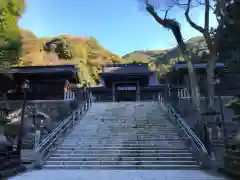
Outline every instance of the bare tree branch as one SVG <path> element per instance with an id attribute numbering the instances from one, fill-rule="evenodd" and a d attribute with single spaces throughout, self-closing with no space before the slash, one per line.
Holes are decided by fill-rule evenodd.
<path id="1" fill-rule="evenodd" d="M 169 11 L 172 7 L 172 6 L 168 8 L 165 12 L 164 20 L 165 19 L 167 18 L 167 15 Z"/>
<path id="2" fill-rule="evenodd" d="M 204 5 L 205 7 L 205 3 L 204 3 L 199 0 L 194 0 L 200 5 Z M 207 3 L 210 5 L 208 5 L 210 9 L 211 8 L 212 11 L 215 11 L 215 8 L 209 3 L 211 2 Z"/>
<path id="3" fill-rule="evenodd" d="M 202 33 L 202 35 L 205 31 L 204 28 L 203 28 L 192 21 L 189 15 L 189 13 L 191 5 L 192 0 L 188 0 L 187 9 L 186 7 L 185 15 L 186 19 L 191 26 L 195 29 Z"/>

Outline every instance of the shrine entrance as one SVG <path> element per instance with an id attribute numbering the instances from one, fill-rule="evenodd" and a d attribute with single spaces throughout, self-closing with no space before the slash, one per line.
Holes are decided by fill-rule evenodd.
<path id="1" fill-rule="evenodd" d="M 118 82 L 116 83 L 115 84 L 113 89 L 115 92 L 114 91 L 115 97 L 115 99 L 117 102 L 122 101 L 136 101 L 137 99 L 138 84 L 135 82 Z"/>

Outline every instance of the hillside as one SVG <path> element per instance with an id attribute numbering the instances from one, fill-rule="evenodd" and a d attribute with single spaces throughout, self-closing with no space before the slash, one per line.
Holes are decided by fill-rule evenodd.
<path id="1" fill-rule="evenodd" d="M 49 38 L 38 38 L 30 31 L 21 29 L 21 61 L 19 66 L 44 65 L 73 64 L 75 64 L 79 69 L 80 80 L 82 85 L 84 84 L 93 85 L 99 82 L 98 72 L 101 70 L 101 65 L 112 63 L 142 63 L 140 62 L 149 63 L 150 69 L 157 70 L 161 74 L 166 73 L 175 62 L 183 60 L 177 47 L 167 50 L 138 51 L 133 52 L 120 57 L 112 53 L 99 44 L 99 42 L 93 37 L 77 37 L 66 35 L 62 35 L 57 37 Z M 203 37 L 195 37 L 187 41 L 187 47 L 193 52 L 192 56 L 194 60 L 204 59 L 204 53 L 197 52 L 199 49 L 203 49 L 205 45 Z"/>
<path id="2" fill-rule="evenodd" d="M 160 74 L 163 74 L 168 71 L 171 65 L 178 61 L 183 61 L 183 57 L 181 56 L 180 49 L 177 47 L 174 48 L 166 50 L 162 50 L 142 51 L 135 51 L 131 53 L 125 55 L 121 58 L 127 59 L 130 61 L 136 60 L 136 59 L 140 61 L 147 62 L 153 61 L 156 65 L 156 67 Z M 205 41 L 203 37 L 195 37 L 186 41 L 187 49 L 191 51 L 192 53 L 192 57 L 193 61 L 203 61 L 206 57 L 206 50 L 205 52 L 206 46 Z"/>
<path id="3" fill-rule="evenodd" d="M 62 35 L 57 37 L 51 38 L 37 38 L 31 31 L 21 29 L 21 34 L 22 50 L 21 55 L 21 62 L 18 66 L 27 65 L 29 66 L 34 65 L 47 65 L 70 64 L 75 64 L 80 70 L 79 75 L 80 73 L 81 84 L 94 84 L 99 80 L 97 75 L 100 69 L 101 65 L 109 63 L 120 63 L 124 60 L 117 55 L 110 52 L 100 45 L 96 39 L 92 37 L 74 37 L 66 35 Z"/>

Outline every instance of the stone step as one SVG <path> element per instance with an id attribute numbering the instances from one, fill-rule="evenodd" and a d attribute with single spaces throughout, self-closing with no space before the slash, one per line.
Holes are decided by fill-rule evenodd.
<path id="1" fill-rule="evenodd" d="M 161 133 L 175 134 L 179 132 L 176 128 L 176 130 L 170 130 L 172 131 L 165 130 L 168 128 L 161 129 L 157 129 L 147 128 L 143 129 L 135 128 L 129 129 L 131 128 L 127 129 L 107 129 L 107 130 L 99 128 L 100 129 L 98 129 L 96 128 L 92 130 L 99 133 L 111 133 L 109 132 L 114 133 L 122 133 L 129 132 L 131 134 L 141 133 L 144 134 L 154 134 L 159 133 L 163 132 Z M 90 133 L 89 131 L 85 130 L 83 130 L 79 129 L 79 131 L 75 133 L 73 132 L 69 133 L 72 134 L 77 134 L 88 133 L 86 132 Z"/>
<path id="2" fill-rule="evenodd" d="M 140 127 L 124 128 L 110 128 L 112 127 L 105 129 L 106 128 L 102 128 L 98 126 L 99 127 L 87 127 L 85 128 L 97 130 L 98 128 L 98 131 L 102 132 L 106 132 L 113 131 L 113 132 L 117 131 L 122 132 L 122 131 L 124 132 L 128 132 L 130 130 L 138 131 L 149 132 L 147 133 L 152 132 L 148 130 L 151 130 L 155 132 L 161 131 L 166 132 L 176 132 L 179 130 L 177 129 L 170 129 L 167 127 L 147 127 L 143 128 L 145 127 L 138 128 Z M 78 128 L 76 132 L 76 130 L 70 132 L 75 132 L 80 133 L 85 131 L 86 133 L 87 131 L 88 130 L 84 128 Z"/>
<path id="3" fill-rule="evenodd" d="M 155 143 L 156 148 L 157 146 L 159 150 L 160 149 L 164 149 L 166 148 L 175 150 L 176 149 L 186 149 L 186 147 L 184 143 L 171 143 L 163 141 L 163 143 Z M 118 142 L 113 143 L 115 144 L 107 143 L 101 142 L 103 143 L 76 143 L 78 144 L 74 143 L 65 143 L 60 146 L 62 147 L 66 145 L 67 146 L 71 146 L 75 145 L 81 147 L 85 146 L 86 147 L 95 146 L 99 146 L 110 145 L 114 146 L 120 143 Z M 140 147 L 152 145 L 155 144 L 153 143 L 146 141 L 144 145 L 144 143 L 138 144 L 136 144 L 136 146 L 139 145 Z M 123 146 L 125 147 L 130 146 L 127 144 L 125 145 Z"/>
<path id="4" fill-rule="evenodd" d="M 185 144 L 177 144 L 171 143 L 173 144 L 169 143 L 165 142 L 166 143 L 156 145 L 157 149 L 164 149 L 166 148 L 175 150 L 176 149 L 186 149 L 186 148 Z M 105 144 L 106 143 L 103 143 L 99 144 L 94 144 L 94 146 L 104 146 Z M 91 144 L 86 144 L 85 148 L 86 147 L 90 147 Z M 66 145 L 73 145 L 71 144 L 63 144 Z M 84 146 L 80 146 L 78 147 L 82 147 Z M 128 146 L 123 146 L 126 147 Z M 63 147 L 62 145 L 61 147 Z M 141 145 L 140 147 L 142 147 Z"/>
<path id="5" fill-rule="evenodd" d="M 130 137 L 125 137 L 117 136 L 110 139 L 110 137 L 109 136 L 105 137 L 96 137 L 92 136 L 94 137 L 89 137 L 73 138 L 69 139 L 65 137 L 61 138 L 61 139 L 66 140 L 63 142 L 72 142 L 77 141 L 82 143 L 87 142 L 110 142 L 115 143 L 113 142 L 119 141 L 124 142 L 131 143 L 131 142 L 135 144 L 136 141 L 136 143 L 144 141 L 159 142 L 159 143 L 164 141 L 175 142 L 179 142 L 183 143 L 185 139 L 186 141 L 187 139 L 188 138 L 183 138 L 167 136 L 157 138 L 143 137 L 144 138 L 138 137 L 134 138 Z"/>
<path id="6" fill-rule="evenodd" d="M 99 137 L 99 139 L 97 136 L 94 136 L 90 137 L 73 137 L 71 138 L 67 137 L 63 137 L 60 139 L 65 139 L 65 142 L 70 141 L 77 141 L 75 140 L 89 142 L 103 141 L 108 142 L 106 141 L 113 142 L 114 142 L 118 140 L 122 142 L 141 142 L 145 141 L 154 142 L 160 141 L 158 142 L 164 141 L 168 141 L 168 140 L 172 142 L 183 142 L 184 140 L 185 139 L 170 137 L 172 136 L 165 136 L 157 138 L 145 137 L 142 138 L 138 137 L 125 137 L 125 138 L 120 136 L 116 136 L 116 138 L 112 137 L 114 138 Z"/>
<path id="7" fill-rule="evenodd" d="M 74 138 L 77 137 L 81 138 L 82 137 L 100 137 L 105 136 L 118 137 L 120 136 L 124 138 L 125 137 L 137 137 L 135 138 L 139 137 L 158 138 L 160 136 L 175 136 L 179 137 L 179 136 L 178 132 L 174 133 L 170 133 L 158 132 L 154 133 L 156 134 L 151 134 L 135 133 L 119 132 L 115 132 L 111 134 L 107 132 L 104 133 L 100 133 L 98 132 L 94 134 L 87 133 L 77 134 L 70 134 L 66 137 L 70 137 L 70 136 Z"/>
<path id="8" fill-rule="evenodd" d="M 177 134 L 163 134 L 159 133 L 155 135 L 149 135 L 127 134 L 122 134 L 120 133 L 115 135 L 107 134 L 90 134 L 74 135 L 70 135 L 66 137 L 71 137 L 71 139 L 84 139 L 89 138 L 100 139 L 104 138 L 113 139 L 117 138 L 128 139 L 140 139 L 140 138 L 162 140 L 160 139 L 165 139 L 165 137 L 171 139 L 171 138 L 175 139 L 179 138 L 178 139 L 184 138 L 186 139 L 188 137 L 184 137 Z"/>
<path id="9" fill-rule="evenodd" d="M 190 148 L 187 147 L 183 148 L 168 149 L 163 147 L 164 146 L 159 146 L 159 144 L 136 144 L 130 144 L 132 143 L 126 144 L 121 144 L 117 143 L 111 144 L 92 144 L 90 143 L 84 144 L 85 143 L 77 145 L 75 144 L 62 144 L 60 145 L 56 148 L 55 149 L 67 147 L 68 148 L 75 148 L 77 147 L 81 149 L 82 148 L 92 147 L 95 148 L 102 148 L 103 146 L 107 148 L 139 148 L 150 148 L 148 147 L 154 148 L 158 148 L 158 149 L 172 152 L 173 151 L 190 151 Z"/>
<path id="10" fill-rule="evenodd" d="M 124 156 L 113 157 L 109 156 L 105 157 L 97 156 L 80 156 L 76 157 L 68 156 L 62 156 L 56 157 L 54 156 L 49 158 L 49 161 L 85 161 L 180 161 L 185 160 L 183 161 L 195 160 L 194 158 L 189 156 L 185 157 L 178 156 L 168 157 L 132 157 Z"/>
<path id="11" fill-rule="evenodd" d="M 97 124 L 97 125 L 102 126 L 102 127 L 108 129 L 109 127 L 107 126 L 103 126 L 106 124 L 110 125 L 111 128 L 127 128 L 138 127 L 142 128 L 146 126 L 149 127 L 153 127 L 158 128 L 164 126 L 168 127 L 172 129 L 175 129 L 175 127 L 171 122 L 167 120 L 168 121 L 156 121 L 152 120 L 147 122 L 132 121 L 130 123 L 129 119 L 133 118 L 132 117 L 128 117 L 128 120 L 121 121 L 121 120 L 110 121 L 102 120 L 92 120 L 92 118 L 89 118 L 89 122 L 90 120 L 91 124 L 86 124 L 86 122 L 80 121 L 79 122 L 75 127 L 76 127 L 80 128 L 82 124 L 87 125 L 85 126 L 91 127 Z"/>
<path id="12" fill-rule="evenodd" d="M 162 146 L 159 144 L 104 144 L 106 143 L 100 144 L 88 144 L 90 143 L 84 144 L 85 143 L 81 144 L 62 144 L 57 147 L 57 149 L 97 149 L 101 150 L 108 149 L 151 149 L 168 150 L 167 147 Z M 186 148 L 181 148 L 182 149 L 181 150 L 185 151 L 184 150 L 188 151 L 190 149 L 185 147 Z M 180 149 L 180 148 L 176 148 L 178 149 L 174 149 L 175 151 Z M 171 151 L 173 151 L 172 149 Z"/>
<path id="13" fill-rule="evenodd" d="M 128 170 L 130 169 L 134 170 L 139 169 L 147 169 L 151 170 L 172 169 L 170 170 L 177 169 L 195 169 L 199 169 L 199 166 L 197 165 L 177 165 L 173 164 L 175 165 L 43 165 L 43 168 L 54 169 L 109 169 L 107 170 L 114 169 L 123 169 L 121 170 L 128 169 Z"/>
<path id="14" fill-rule="evenodd" d="M 187 139 L 187 137 L 186 136 L 182 136 L 175 134 L 172 135 L 168 134 L 160 134 L 153 136 L 135 135 L 125 135 L 121 134 L 110 136 L 112 135 L 107 134 L 103 135 L 102 133 L 101 135 L 95 134 L 81 134 L 83 135 L 78 135 L 72 136 L 70 135 L 66 137 L 61 137 L 64 139 L 68 138 L 69 136 L 69 139 L 75 139 L 73 140 L 80 139 L 95 139 L 95 140 L 99 139 L 112 140 L 110 139 L 117 140 L 115 139 L 131 140 L 131 139 L 136 141 L 137 140 L 141 138 L 141 139 L 152 140 L 157 141 L 155 140 L 168 139 L 175 139 L 177 140 L 183 138 Z"/>
<path id="15" fill-rule="evenodd" d="M 131 127 L 121 127 L 115 128 L 111 127 L 107 128 L 101 128 L 99 129 L 103 132 L 110 131 L 120 131 L 120 132 L 122 131 L 137 130 L 137 131 L 142 130 L 145 132 L 149 132 L 146 130 L 152 130 L 156 132 L 156 131 L 173 132 L 177 132 L 178 130 L 178 129 L 165 126 L 159 126 L 159 127 L 152 125 L 154 126 L 150 126 L 134 127 L 135 126 Z M 77 131 L 74 129 L 75 130 L 70 132 L 75 132 L 79 133 L 85 130 L 86 131 L 85 127 L 83 128 L 77 128 L 78 131 Z M 86 128 L 88 128 L 87 126 Z"/>
<path id="16" fill-rule="evenodd" d="M 89 128 L 92 128 L 97 125 L 97 127 L 105 131 L 110 130 L 121 130 L 138 129 L 142 129 L 140 130 L 149 129 L 158 130 L 173 131 L 178 129 L 173 126 L 167 125 L 154 125 L 154 123 L 151 125 L 142 125 L 144 126 L 136 125 L 129 125 L 128 127 L 124 126 L 114 127 L 111 123 L 107 124 L 108 123 L 100 124 L 98 123 L 94 124 L 94 122 L 91 126 L 89 125 L 84 125 L 84 128 L 80 123 L 80 126 L 79 127 L 75 129 L 74 127 L 73 132 L 79 129 L 83 130 L 87 130 L 85 128 L 85 126 Z"/>
<path id="17" fill-rule="evenodd" d="M 143 144 L 147 144 L 151 145 L 152 144 L 156 144 L 156 146 L 163 146 L 169 144 L 180 144 L 184 145 L 185 142 L 182 140 L 146 140 L 146 139 L 141 140 L 125 139 L 126 140 L 122 139 L 118 138 L 120 139 L 110 139 L 112 140 L 106 139 L 90 139 L 79 139 L 73 140 L 75 139 L 68 140 L 68 139 L 63 142 L 62 145 L 75 145 L 77 146 L 82 144 L 89 145 L 101 145 L 105 144 L 108 145 L 112 144 L 113 146 L 116 144 L 127 144 L 125 145 L 132 144 L 137 144 L 135 145 Z"/>
<path id="18" fill-rule="evenodd" d="M 195 161 L 135 161 L 137 160 L 129 161 L 72 161 L 68 160 L 62 161 L 57 161 L 49 160 L 45 162 L 45 165 L 195 165 L 198 163 Z"/>
<path id="19" fill-rule="evenodd" d="M 121 152 L 121 157 L 126 157 L 124 156 L 131 157 L 192 157 L 192 153 L 188 152 L 159 152 L 161 153 L 154 152 L 142 153 L 130 152 L 132 153 L 125 152 Z M 64 153 L 55 152 L 50 156 L 53 157 L 83 157 L 83 156 L 87 158 L 88 157 L 115 157 L 119 156 L 119 152 L 117 153 L 112 153 L 108 154 L 104 153 L 101 154 L 100 152 L 96 153 L 92 154 L 94 153 L 85 152 L 79 153 L 68 153 L 64 154 Z"/>
<path id="20" fill-rule="evenodd" d="M 122 152 L 120 153 L 127 152 L 132 153 L 136 152 L 147 153 L 155 152 L 158 153 L 162 152 L 166 152 L 166 150 L 156 149 L 147 150 L 141 149 L 137 150 L 131 149 L 102 149 L 101 153 L 115 153 Z M 79 153 L 86 152 L 86 150 L 84 149 L 77 149 L 71 150 L 73 149 L 64 150 L 60 149 L 56 149 L 55 152 L 66 153 Z M 88 148 L 87 153 L 99 153 L 100 149 L 89 149 Z M 172 151 L 167 151 L 170 152 L 174 152 L 174 150 Z"/>
<path id="21" fill-rule="evenodd" d="M 61 150 L 140 150 L 138 149 L 145 150 L 158 150 L 164 152 L 189 152 L 191 151 L 187 149 L 182 150 L 182 149 L 180 150 L 176 149 L 178 150 L 159 149 L 159 147 L 155 146 L 92 146 L 94 147 L 90 146 L 60 146 L 56 149 Z"/>

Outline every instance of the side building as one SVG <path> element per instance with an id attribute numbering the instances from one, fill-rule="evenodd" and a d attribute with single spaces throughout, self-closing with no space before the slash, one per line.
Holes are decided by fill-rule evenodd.
<path id="1" fill-rule="evenodd" d="M 15 100 L 22 100 L 23 98 L 22 86 L 25 80 L 29 80 L 29 90 L 27 94 L 27 99 L 30 100 L 72 100 L 75 98 L 73 92 L 71 91 L 70 84 L 75 84 L 79 83 L 78 73 L 78 69 L 73 65 L 56 65 L 54 66 L 35 66 L 13 67 L 5 70 L 0 73 L 0 78 L 4 85 L 0 87 L 1 96 L 6 96 L 2 99 Z"/>

